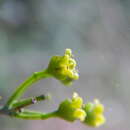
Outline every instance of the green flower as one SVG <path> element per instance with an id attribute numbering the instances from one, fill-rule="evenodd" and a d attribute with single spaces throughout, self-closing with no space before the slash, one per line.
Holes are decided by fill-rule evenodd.
<path id="1" fill-rule="evenodd" d="M 94 99 L 94 103 L 87 103 L 84 108 L 85 112 L 86 112 L 87 116 L 84 121 L 84 123 L 90 126 L 94 127 L 98 127 L 104 124 L 106 119 L 105 118 L 103 114 L 104 112 L 104 106 L 99 102 L 100 101 L 96 99 L 95 101 Z"/>
<path id="2" fill-rule="evenodd" d="M 51 59 L 47 69 L 48 73 L 53 76 L 57 79 L 61 81 L 63 84 L 67 85 L 71 84 L 73 80 L 77 80 L 79 77 L 78 73 L 76 69 L 76 62 L 73 58 L 73 56 L 71 50 L 72 49 L 66 49 L 65 52 L 66 53 L 62 56 L 53 56 Z"/>
<path id="3" fill-rule="evenodd" d="M 79 97 L 77 93 L 74 93 L 72 99 L 68 99 L 62 102 L 59 107 L 58 112 L 58 116 L 63 119 L 69 121 L 76 121 L 74 120 L 78 119 L 82 121 L 85 119 L 86 115 L 85 111 L 82 109 L 83 101 L 81 97 Z"/>

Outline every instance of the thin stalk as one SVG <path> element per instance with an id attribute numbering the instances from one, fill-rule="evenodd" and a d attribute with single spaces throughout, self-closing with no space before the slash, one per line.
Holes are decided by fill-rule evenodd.
<path id="1" fill-rule="evenodd" d="M 50 118 L 59 117 L 57 115 L 57 111 L 52 112 L 48 113 L 45 113 L 33 111 L 27 110 L 23 110 L 22 112 L 18 112 L 14 113 L 14 115 L 13 116 L 21 119 L 32 120 L 44 120 Z"/>
<path id="2" fill-rule="evenodd" d="M 18 100 L 18 101 L 13 103 L 12 105 L 12 109 L 20 109 L 25 107 L 36 103 L 40 101 L 42 101 L 50 98 L 49 97 L 47 94 L 47 96 L 43 95 L 39 95 L 41 96 L 27 98 L 27 99 Z"/>
<path id="3" fill-rule="evenodd" d="M 33 84 L 38 81 L 44 78 L 50 77 L 52 76 L 48 74 L 47 71 L 47 70 L 40 72 L 36 72 L 31 75 L 33 76 L 31 76 L 20 85 L 17 87 L 15 91 L 12 95 L 7 102 L 5 106 L 6 108 L 10 108 L 10 107 L 13 103 L 13 102 L 21 97 L 26 90 L 27 89 Z"/>

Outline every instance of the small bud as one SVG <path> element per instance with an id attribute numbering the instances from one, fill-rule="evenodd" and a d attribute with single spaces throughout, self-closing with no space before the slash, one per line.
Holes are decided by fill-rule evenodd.
<path id="1" fill-rule="evenodd" d="M 65 52 L 66 53 L 62 56 L 54 56 L 52 57 L 48 66 L 48 69 L 47 70 L 49 74 L 53 76 L 57 79 L 61 81 L 63 84 L 67 85 L 71 84 L 73 80 L 77 80 L 79 77 L 78 73 L 76 69 L 76 61 L 71 57 L 73 57 L 71 49 L 66 49 Z"/>
<path id="2" fill-rule="evenodd" d="M 71 106 L 77 108 L 81 108 L 83 104 L 83 99 L 75 92 L 74 92 L 72 97 L 72 101 Z"/>
<path id="3" fill-rule="evenodd" d="M 71 98 L 73 99 L 68 99 L 62 102 L 59 107 L 58 112 L 58 116 L 65 120 L 72 121 L 76 120 L 77 119 L 81 120 L 82 121 L 85 119 L 86 115 L 85 111 L 82 109 L 82 104 L 83 106 L 82 102 L 83 104 L 82 98 L 77 95 L 79 94 L 74 93 L 73 97 Z"/>
<path id="4" fill-rule="evenodd" d="M 104 111 L 104 106 L 99 102 L 100 101 L 96 99 L 94 100 L 95 104 L 95 107 L 94 112 L 97 114 L 103 113 Z"/>
<path id="5" fill-rule="evenodd" d="M 96 99 L 95 101 L 94 99 L 94 103 L 87 103 L 84 107 L 85 113 L 86 111 L 87 116 L 84 121 L 84 123 L 90 126 L 94 127 L 98 127 L 104 124 L 105 122 L 105 118 L 103 114 L 104 112 L 104 106 L 99 102 L 100 101 Z"/>
<path id="6" fill-rule="evenodd" d="M 69 50 L 68 47 L 65 52 L 65 54 L 70 56 L 71 57 L 72 56 L 72 52 L 70 48 Z"/>
<path id="7" fill-rule="evenodd" d="M 80 109 L 76 109 L 74 113 L 74 117 L 80 120 L 80 121 L 84 121 L 84 120 L 86 116 L 86 114 L 84 110 Z"/>

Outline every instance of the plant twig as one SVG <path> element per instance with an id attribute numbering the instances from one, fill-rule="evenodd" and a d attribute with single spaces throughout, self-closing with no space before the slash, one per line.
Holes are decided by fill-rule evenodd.
<path id="1" fill-rule="evenodd" d="M 28 106 L 36 103 L 40 101 L 42 101 L 48 99 L 49 99 L 49 95 L 45 96 L 46 95 L 39 95 L 41 96 L 31 97 L 26 99 L 18 100 L 17 102 L 13 103 L 11 107 L 13 108 L 11 109 L 20 109 Z"/>
<path id="2" fill-rule="evenodd" d="M 11 113 L 13 114 L 10 116 L 16 117 L 21 119 L 32 120 L 45 120 L 45 119 L 57 117 L 57 111 L 46 113 L 39 112 L 28 110 L 24 110 L 26 109 L 23 110 L 20 112 Z"/>
<path id="3" fill-rule="evenodd" d="M 7 102 L 5 106 L 6 108 L 10 108 L 10 107 L 14 102 L 15 100 L 19 99 L 29 86 L 30 86 L 36 82 L 44 78 L 50 77 L 52 76 L 48 74 L 46 70 L 44 71 L 32 73 L 34 74 L 30 77 L 19 86 L 17 88 L 13 94 L 12 95 Z"/>

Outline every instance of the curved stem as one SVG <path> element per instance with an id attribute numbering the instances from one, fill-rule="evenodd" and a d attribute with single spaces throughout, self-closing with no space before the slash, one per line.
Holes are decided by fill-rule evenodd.
<path id="1" fill-rule="evenodd" d="M 8 108 L 12 105 L 14 101 L 21 97 L 24 92 L 25 92 L 28 87 L 29 89 L 29 85 L 30 86 L 34 83 L 44 78 L 50 77 L 52 76 L 48 74 L 47 70 L 40 72 L 35 72 L 31 75 L 33 76 L 31 76 L 20 85 L 17 87 L 15 91 L 9 99 L 6 104 L 5 107 Z"/>
<path id="2" fill-rule="evenodd" d="M 44 120 L 50 118 L 59 117 L 57 115 L 57 111 L 52 112 L 48 113 L 43 113 L 34 111 L 26 110 L 21 111 L 23 112 L 18 112 L 13 114 L 12 116 L 22 119 L 33 120 Z"/>

